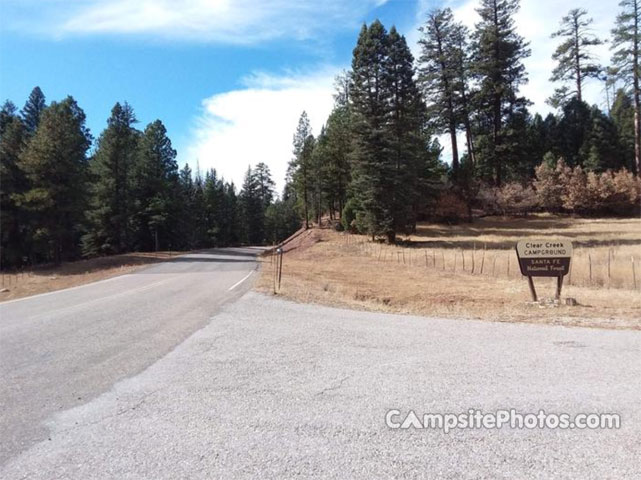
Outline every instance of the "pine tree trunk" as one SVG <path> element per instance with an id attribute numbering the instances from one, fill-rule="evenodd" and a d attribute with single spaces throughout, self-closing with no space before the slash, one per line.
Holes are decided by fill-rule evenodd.
<path id="1" fill-rule="evenodd" d="M 395 231 L 389 231 L 386 233 L 387 237 L 387 243 L 390 244 L 395 244 L 395 241 L 396 235 Z"/>
<path id="2" fill-rule="evenodd" d="M 461 98 L 463 110 L 464 118 L 463 116 L 465 130 L 466 134 L 466 140 L 468 151 L 468 155 L 470 158 L 472 165 L 476 164 L 474 144 L 472 131 L 469 116 L 468 107 L 467 96 L 465 92 L 465 88 L 463 88 Z"/>
<path id="3" fill-rule="evenodd" d="M 492 159 L 495 165 L 495 183 L 497 187 L 500 187 L 502 182 L 502 160 L 497 154 L 497 148 L 500 143 L 501 117 L 501 107 L 502 101 L 501 94 L 497 92 L 494 95 L 493 104 L 493 146 Z M 494 39 L 494 51 L 495 57 L 494 59 L 497 64 L 500 60 L 500 51 L 498 39 Z M 500 29 L 498 18 L 498 8 L 496 0 L 493 7 L 494 9 L 494 25 L 497 31 L 501 30 Z M 494 81 L 496 86 L 503 79 L 495 77 Z"/>
<path id="4" fill-rule="evenodd" d="M 306 179 L 304 179 L 304 208 L 305 224 L 305 228 L 309 230 L 309 224 L 308 207 L 308 203 L 307 184 Z"/>
<path id="5" fill-rule="evenodd" d="M 441 74 L 443 78 L 444 87 L 447 98 L 449 121 L 449 130 L 451 138 L 452 156 L 452 168 L 454 172 L 458 171 L 459 164 L 458 149 L 456 135 L 456 123 L 454 115 L 454 111 L 452 93 L 446 72 L 447 67 L 442 59 L 441 61 Z M 438 43 L 438 49 L 440 58 L 443 59 L 444 55 L 440 33 L 438 33 L 437 41 Z"/>
<path id="6" fill-rule="evenodd" d="M 641 95 L 639 83 L 639 27 L 638 23 L 639 11 L 639 2 L 635 0 L 634 5 L 635 30 L 634 32 L 633 61 L 633 72 L 634 120 L 635 156 L 636 175 L 641 176 L 641 124 L 640 126 L 641 104 L 640 97 Z"/>
<path id="7" fill-rule="evenodd" d="M 575 73 L 576 77 L 577 97 L 578 101 L 582 102 L 581 74 L 580 63 L 580 49 L 579 32 L 578 17 L 575 17 L 574 20 L 575 45 Z"/>
<path id="8" fill-rule="evenodd" d="M 456 132 L 456 127 L 453 121 L 450 121 L 450 128 L 449 126 L 451 140 L 452 152 L 452 167 L 454 172 L 457 172 L 459 167 L 459 161 L 457 141 Z"/>
<path id="9" fill-rule="evenodd" d="M 469 157 L 472 165 L 476 165 L 476 161 L 473 140 L 472 133 L 470 124 L 469 119 L 466 118 L 465 122 L 466 140 L 468 152 Z"/>

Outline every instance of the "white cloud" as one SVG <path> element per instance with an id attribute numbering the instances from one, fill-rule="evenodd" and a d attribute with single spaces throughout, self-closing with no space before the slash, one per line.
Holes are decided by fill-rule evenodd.
<path id="1" fill-rule="evenodd" d="M 322 3 L 312 0 L 95 0 L 74 1 L 52 0 L 36 2 L 32 0 L 7 0 L 11 5 L 12 27 L 19 29 L 29 29 L 51 33 L 60 36 L 86 34 L 146 35 L 158 38 L 196 40 L 232 44 L 252 44 L 269 39 L 286 38 L 304 39 L 326 35 L 329 31 L 357 26 L 366 12 L 384 3 L 388 0 L 326 0 Z"/>
<path id="2" fill-rule="evenodd" d="M 215 95 L 204 100 L 202 113 L 195 123 L 190 144 L 184 157 L 193 167 L 197 159 L 202 170 L 213 168 L 228 181 L 232 180 L 239 186 L 249 165 L 264 162 L 268 164 L 279 191 L 283 188 L 288 163 L 292 157 L 292 138 L 301 113 L 304 109 L 309 117 L 314 133 L 318 134 L 322 125 L 326 120 L 333 106 L 334 78 L 340 69 L 327 67 L 313 74 L 290 73 L 280 76 L 257 73 L 243 79 L 244 88 Z"/>

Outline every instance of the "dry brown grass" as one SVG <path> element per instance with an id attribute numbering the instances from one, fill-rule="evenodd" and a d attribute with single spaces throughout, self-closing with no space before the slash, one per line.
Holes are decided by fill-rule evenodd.
<path id="1" fill-rule="evenodd" d="M 285 254 L 280 295 L 296 300 L 371 310 L 449 317 L 462 317 L 492 320 L 641 329 L 641 271 L 641 219 L 577 219 L 548 216 L 537 216 L 526 219 L 484 218 L 471 224 L 450 226 L 427 224 L 420 225 L 416 234 L 406 239 L 403 247 L 388 246 L 372 242 L 362 236 L 342 234 L 328 230 L 317 230 L 307 235 L 305 242 Z M 564 237 L 572 240 L 575 246 L 571 275 L 565 278 L 563 297 L 575 297 L 579 306 L 542 307 L 530 304 L 527 283 L 518 271 L 514 245 L 519 238 L 544 236 Z M 266 292 L 273 291 L 271 259 L 267 256 L 257 288 Z M 555 279 L 534 279 L 540 298 L 553 296 Z M 633 288 L 632 257 L 635 261 L 637 289 Z M 610 277 L 607 273 L 608 256 L 610 265 Z"/>
<path id="2" fill-rule="evenodd" d="M 134 271 L 144 265 L 163 261 L 175 256 L 177 252 L 155 252 L 151 253 L 133 253 L 103 257 L 64 263 L 58 266 L 44 267 L 23 270 L 18 272 L 0 272 L 0 289 L 7 289 L 0 293 L 0 302 L 72 287 L 105 279 Z"/>

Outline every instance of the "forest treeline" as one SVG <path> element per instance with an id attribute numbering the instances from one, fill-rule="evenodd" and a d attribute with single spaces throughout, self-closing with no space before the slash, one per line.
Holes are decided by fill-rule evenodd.
<path id="1" fill-rule="evenodd" d="M 421 30 L 419 58 L 414 59 L 404 37 L 393 26 L 388 32 L 378 20 L 362 27 L 353 54 L 351 70 L 338 77 L 335 107 L 317 137 L 313 136 L 304 112 L 294 137 L 294 156 L 288 180 L 294 187 L 302 219 L 319 218 L 324 214 L 341 219 L 341 227 L 394 241 L 397 232 L 411 232 L 420 218 L 453 219 L 468 216 L 474 207 L 494 212 L 562 211 L 589 214 L 628 214 L 639 209 L 640 194 L 639 101 L 639 26 L 641 17 L 640 0 L 623 0 L 610 39 L 597 38 L 591 31 L 592 20 L 584 9 L 573 9 L 560 20 L 560 28 L 552 36 L 560 41 L 552 59 L 556 62 L 550 80 L 558 85 L 547 101 L 556 110 L 544 118 L 527 110 L 532 104 L 518 89 L 528 81 L 523 61 L 530 55 L 530 47 L 515 29 L 514 17 L 519 7 L 519 0 L 481 0 L 478 10 L 480 20 L 473 32 L 457 21 L 449 8 L 431 10 Z M 586 82 L 598 82 L 603 88 L 606 110 L 584 102 L 583 92 Z M 593 49 L 608 40 L 612 53 L 611 66 L 597 64 Z M 447 136 L 452 161 L 445 165 L 441 157 L 442 148 L 435 137 Z M 556 181 L 552 190 L 544 186 Z"/>
<path id="2" fill-rule="evenodd" d="M 1 202 L 2 265 L 7 267 L 137 251 L 181 250 L 205 247 L 272 243 L 289 235 L 301 225 L 293 207 L 275 197 L 274 184 L 268 166 L 262 163 L 248 169 L 241 190 L 219 177 L 215 169 L 194 173 L 188 164 L 179 170 L 175 152 L 162 121 L 156 120 L 139 131 L 133 108 L 127 104 L 116 103 L 92 154 L 87 155 L 93 139 L 85 124 L 85 114 L 72 97 L 47 105 L 42 91 L 36 86 L 20 113 L 11 102 L 5 102 L 0 113 L 0 139 L 2 195 Z"/>
<path id="3" fill-rule="evenodd" d="M 424 218 L 454 219 L 467 216 L 476 207 L 491 213 L 523 213 L 535 210 L 622 214 L 638 209 L 640 191 L 639 62 L 640 0 L 623 0 L 609 39 L 595 37 L 587 11 L 575 8 L 561 18 L 551 80 L 558 85 L 547 100 L 556 111 L 544 117 L 529 111 L 531 104 L 519 91 L 528 78 L 523 62 L 530 54 L 530 47 L 515 29 L 514 17 L 519 7 L 519 0 L 480 0 L 480 20 L 472 32 L 456 20 L 450 8 L 431 10 L 421 28 L 420 55 L 415 60 L 404 37 L 393 27 L 388 30 L 378 20 L 360 29 L 350 69 L 337 77 L 334 108 L 319 134 L 315 136 L 304 111 L 293 138 L 293 152 L 283 192 L 277 196 L 268 166 L 261 162 L 248 169 L 240 189 L 219 177 L 215 170 L 193 172 L 189 165 L 179 169 L 171 142 L 160 119 L 139 130 L 132 106 L 116 103 L 105 128 L 95 141 L 85 124 L 85 114 L 72 97 L 46 105 L 44 93 L 36 86 L 21 111 L 8 100 L 0 110 L 1 260 L 3 267 L 141 250 L 180 249 L 278 242 L 302 226 L 328 217 L 336 226 L 394 242 L 397 233 L 413 232 L 417 221 Z M 606 109 L 585 103 L 583 92 L 587 81 L 602 84 Z M 598 65 L 592 50 L 607 40 L 612 52 L 611 65 Z M 446 136 L 451 158 L 444 162 L 438 136 Z"/>

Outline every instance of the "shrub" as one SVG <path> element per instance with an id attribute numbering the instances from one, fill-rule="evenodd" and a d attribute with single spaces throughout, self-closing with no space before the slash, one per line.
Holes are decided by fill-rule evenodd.
<path id="1" fill-rule="evenodd" d="M 563 208 L 575 212 L 590 210 L 590 203 L 587 194 L 587 179 L 582 167 L 578 166 L 568 172 L 564 172 L 563 177 L 559 179 L 563 189 L 561 197 Z"/>
<path id="2" fill-rule="evenodd" d="M 508 183 L 497 189 L 496 196 L 496 202 L 499 209 L 504 215 L 509 214 L 525 214 L 531 212 L 538 204 L 535 191 L 531 186 L 525 186 L 516 182 Z"/>
<path id="3" fill-rule="evenodd" d="M 561 157 L 554 166 L 547 154 L 545 159 L 535 170 L 535 177 L 533 184 L 538 205 L 545 210 L 556 211 L 560 210 L 562 203 L 561 197 L 564 189 L 563 184 L 564 180 L 569 176 L 571 169 L 567 166 Z"/>
<path id="4" fill-rule="evenodd" d="M 356 231 L 355 225 L 355 221 L 356 217 L 357 209 L 356 201 L 352 198 L 350 198 L 345 205 L 342 212 L 341 217 L 341 223 L 344 230 L 352 232 Z"/>
<path id="5" fill-rule="evenodd" d="M 433 216 L 437 221 L 456 222 L 469 219 L 469 209 L 466 201 L 460 196 L 452 190 L 444 190 L 438 197 L 434 207 Z"/>

